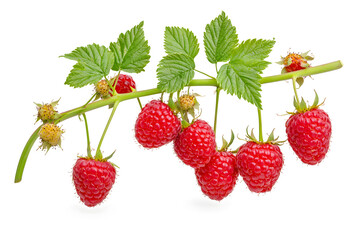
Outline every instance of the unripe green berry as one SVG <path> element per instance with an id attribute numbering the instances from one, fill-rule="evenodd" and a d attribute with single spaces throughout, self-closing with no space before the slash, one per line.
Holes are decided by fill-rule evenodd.
<path id="1" fill-rule="evenodd" d="M 97 93 L 102 97 L 107 97 L 109 94 L 110 88 L 106 80 L 101 80 L 95 85 L 95 89 L 96 93 Z"/>
<path id="2" fill-rule="evenodd" d="M 181 109 L 185 111 L 187 111 L 194 107 L 194 106 L 196 102 L 195 96 L 186 94 L 187 95 L 182 95 L 179 100 L 179 104 Z"/>
<path id="3" fill-rule="evenodd" d="M 49 150 L 50 147 L 56 146 L 60 146 L 61 144 L 61 136 L 63 132 L 63 130 L 58 126 L 52 123 L 46 123 L 41 127 L 39 132 L 39 136 L 42 142 L 42 145 L 39 147 L 44 150 Z"/>

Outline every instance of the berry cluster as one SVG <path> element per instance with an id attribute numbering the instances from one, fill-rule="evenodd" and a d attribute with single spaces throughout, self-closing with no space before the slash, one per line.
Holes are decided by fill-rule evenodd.
<path id="1" fill-rule="evenodd" d="M 279 141 L 273 131 L 265 142 L 263 138 L 261 113 L 262 109 L 261 93 L 261 84 L 292 79 L 295 112 L 289 112 L 290 116 L 285 125 L 289 145 L 304 164 L 314 165 L 320 163 L 325 157 L 329 149 L 332 128 L 330 119 L 326 112 L 320 108 L 317 92 L 313 105 L 309 105 L 298 97 L 296 82 L 300 87 L 307 76 L 337 69 L 343 67 L 340 61 L 314 67 L 308 63 L 314 58 L 307 53 L 290 53 L 278 62 L 283 67 L 280 75 L 261 78 L 261 74 L 270 63 L 266 61 L 276 40 L 252 39 L 239 42 L 235 27 L 223 12 L 206 26 L 204 34 L 204 46 L 206 57 L 211 64 L 215 64 L 216 77 L 195 69 L 195 58 L 200 50 L 198 41 L 194 33 L 188 29 L 177 27 L 166 27 L 164 46 L 166 54 L 160 61 L 156 71 L 158 83 L 156 88 L 141 91 L 137 91 L 135 82 L 131 76 L 122 73 L 141 73 L 149 62 L 150 47 L 144 36 L 143 22 L 124 33 L 120 34 L 118 39 L 107 47 L 93 43 L 83 47 L 79 47 L 62 57 L 77 61 L 64 83 L 75 88 L 93 84 L 95 92 L 85 104 L 77 108 L 60 113 L 56 110 L 59 100 L 46 104 L 37 104 L 37 120 L 42 123 L 28 140 L 21 155 L 15 177 L 15 182 L 21 181 L 23 170 L 30 150 L 39 136 L 41 142 L 40 149 L 47 151 L 51 148 L 60 147 L 64 131 L 58 124 L 64 120 L 76 116 L 85 123 L 87 142 L 87 156 L 79 156 L 73 168 L 72 180 L 79 198 L 87 207 L 93 207 L 103 202 L 111 190 L 117 175 L 116 165 L 108 160 L 115 154 L 103 158 L 101 146 L 112 119 L 120 102 L 137 98 L 141 110 L 135 123 L 134 130 L 135 139 L 145 149 L 159 148 L 167 144 L 172 144 L 174 153 L 186 165 L 194 169 L 194 176 L 203 194 L 213 200 L 221 201 L 232 192 L 240 175 L 251 192 L 262 193 L 271 191 L 279 178 L 284 162 L 284 158 L 279 146 L 286 141 Z M 221 148 L 216 143 L 216 129 L 220 90 L 235 96 L 254 105 L 258 109 L 259 129 L 259 138 L 255 137 L 253 131 L 247 133 L 245 143 L 231 151 L 235 136 L 233 131 L 229 142 L 224 139 Z M 86 116 L 86 112 L 108 105 L 111 113 L 94 155 L 90 146 L 90 136 Z M 190 93 L 191 86 L 216 86 L 215 116 L 213 126 L 200 117 L 201 111 L 197 93 Z M 161 97 L 150 101 L 143 107 L 139 98 L 161 93 Z M 194 79 L 195 72 L 208 77 L 208 79 Z M 110 69 L 117 73 L 110 77 Z M 168 100 L 164 100 L 164 95 L 168 93 Z M 222 63 L 219 69 L 217 63 Z"/>

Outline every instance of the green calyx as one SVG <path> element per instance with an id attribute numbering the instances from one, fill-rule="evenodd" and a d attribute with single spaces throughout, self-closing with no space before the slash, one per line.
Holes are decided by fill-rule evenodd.
<path id="1" fill-rule="evenodd" d="M 296 112 L 288 112 L 288 113 L 293 115 L 299 113 L 303 113 L 313 109 L 315 109 L 322 105 L 323 104 L 325 100 L 321 103 L 319 105 L 319 98 L 317 93 L 314 89 L 315 94 L 315 98 L 312 104 L 312 105 L 307 104 L 303 98 L 301 98 L 301 102 L 297 101 L 296 97 L 294 97 L 294 101 L 293 103 L 296 110 Z"/>
<path id="2" fill-rule="evenodd" d="M 223 135 L 222 140 L 223 144 L 222 147 L 221 146 L 220 150 L 218 150 L 219 152 L 228 151 L 229 148 L 232 144 L 235 138 L 234 132 L 231 129 L 231 135 L 229 143 L 224 137 Z"/>
<path id="3" fill-rule="evenodd" d="M 247 127 L 246 131 L 246 135 L 247 141 L 254 142 L 258 144 L 267 144 L 278 145 L 282 145 L 286 140 L 281 141 L 277 140 L 279 139 L 279 136 L 275 137 L 274 132 L 275 129 L 273 129 L 268 138 L 266 141 L 262 141 L 257 139 L 254 133 L 252 128 L 250 135 Z"/>

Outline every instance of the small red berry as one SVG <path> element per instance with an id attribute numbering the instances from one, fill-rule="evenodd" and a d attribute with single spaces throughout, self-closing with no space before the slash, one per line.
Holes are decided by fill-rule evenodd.
<path id="1" fill-rule="evenodd" d="M 174 149 L 178 157 L 186 164 L 194 168 L 204 167 L 210 160 L 210 158 L 214 155 L 216 151 L 216 147 L 215 136 L 214 132 L 210 125 L 206 122 L 202 120 L 197 120 L 192 124 L 183 130 L 174 141 Z"/>
<path id="2" fill-rule="evenodd" d="M 137 140 L 143 147 L 148 148 L 157 148 L 166 144 L 172 141 L 178 134 L 181 130 L 181 123 L 177 116 L 174 114 L 168 105 L 159 100 L 153 100 L 145 105 L 142 109 L 138 116 L 137 120 L 135 124 L 135 136 Z"/>
<path id="3" fill-rule="evenodd" d="M 244 181 L 247 185 L 250 191 L 258 193 L 269 192 L 279 177 L 283 164 L 283 156 L 280 150 L 279 146 L 273 144 L 267 143 L 258 143 L 250 141 L 245 144 L 241 146 L 236 156 L 237 167 Z"/>
<path id="4" fill-rule="evenodd" d="M 106 198 L 114 183 L 115 182 L 116 172 L 115 168 L 109 162 L 105 161 L 100 161 L 92 159 L 79 158 L 73 168 L 73 180 L 77 194 L 79 195 L 80 199 L 86 206 L 91 207 L 95 206 L 100 203 Z"/>
<path id="5" fill-rule="evenodd" d="M 211 199 L 220 201 L 231 193 L 236 183 L 239 173 L 237 169 L 235 164 L 236 160 L 235 155 L 230 152 L 216 152 L 211 158 L 209 163 L 203 167 L 195 169 L 195 172 L 198 183 L 200 186 L 203 193 Z"/>
<path id="6" fill-rule="evenodd" d="M 319 163 L 323 160 L 329 148 L 331 133 L 332 130 L 330 118 L 326 112 L 318 108 L 315 108 L 302 113 L 297 113 L 293 115 L 287 120 L 286 125 L 286 131 L 288 139 L 290 145 L 302 162 L 312 165 Z"/>
<path id="7" fill-rule="evenodd" d="M 114 82 L 113 86 L 115 86 L 115 88 L 116 92 L 120 94 L 123 93 L 129 93 L 133 91 L 133 89 L 136 89 L 136 85 L 135 82 L 131 76 L 123 74 L 120 74 L 116 82 Z"/>

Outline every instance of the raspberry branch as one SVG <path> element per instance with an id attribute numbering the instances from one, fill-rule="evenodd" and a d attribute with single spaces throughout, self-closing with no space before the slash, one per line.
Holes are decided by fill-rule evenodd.
<path id="1" fill-rule="evenodd" d="M 117 106 L 120 102 L 136 98 L 139 98 L 152 95 L 165 93 L 157 88 L 151 89 L 122 94 L 118 94 L 106 99 L 101 100 L 90 103 L 73 109 L 56 115 L 56 118 L 54 119 L 55 123 L 58 123 L 68 119 L 99 108 L 117 103 Z M 330 63 L 308 68 L 306 69 L 273 76 L 264 77 L 258 82 L 261 84 L 271 83 L 301 77 L 323 73 L 339 69 L 343 66 L 341 61 L 336 61 Z M 21 181 L 26 162 L 29 154 L 34 144 L 38 137 L 39 131 L 42 125 L 38 127 L 30 137 L 25 146 L 20 157 L 15 177 L 15 182 L 17 183 Z M 209 79 L 195 79 L 191 80 L 187 86 L 210 86 L 219 87 L 216 79 L 212 77 Z"/>

